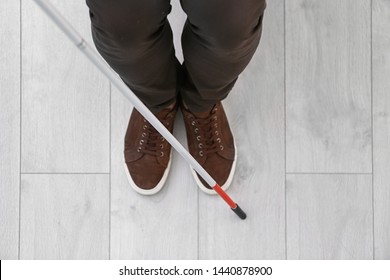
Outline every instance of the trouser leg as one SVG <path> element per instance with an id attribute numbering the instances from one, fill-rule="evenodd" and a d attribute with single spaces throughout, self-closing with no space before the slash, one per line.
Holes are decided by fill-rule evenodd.
<path id="1" fill-rule="evenodd" d="M 227 97 L 234 85 L 239 75 L 246 67 L 255 53 L 261 37 L 263 13 L 266 5 L 265 0 L 181 0 L 182 6 L 188 17 L 182 35 L 182 45 L 184 56 L 185 81 L 181 91 L 181 95 L 186 105 L 194 112 L 199 112 L 208 110 L 219 101 Z"/>
<path id="2" fill-rule="evenodd" d="M 176 57 L 172 37 L 172 31 L 166 16 L 171 12 L 170 0 L 86 0 L 90 13 L 93 40 L 97 49 L 102 56 L 129 87 L 153 112 L 157 112 L 175 101 L 179 91 L 181 82 L 181 66 Z"/>

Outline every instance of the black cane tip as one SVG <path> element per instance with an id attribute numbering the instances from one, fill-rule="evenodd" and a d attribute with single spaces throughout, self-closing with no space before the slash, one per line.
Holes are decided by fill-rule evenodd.
<path id="1" fill-rule="evenodd" d="M 231 208 L 235 214 L 236 213 L 242 220 L 245 220 L 247 216 L 245 212 L 240 208 L 238 204 L 237 203 L 235 208 Z"/>

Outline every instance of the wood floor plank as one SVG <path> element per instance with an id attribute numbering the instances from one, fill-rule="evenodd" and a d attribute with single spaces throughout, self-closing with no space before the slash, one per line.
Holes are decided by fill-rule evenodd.
<path id="1" fill-rule="evenodd" d="M 390 259 L 390 176 L 389 168 L 390 158 L 390 98 L 389 94 L 390 82 L 390 35 L 388 31 L 390 28 L 390 2 L 385 0 L 373 0 L 373 87 L 373 93 L 374 151 L 374 213 L 375 243 L 375 259 Z"/>
<path id="2" fill-rule="evenodd" d="M 109 175 L 63 175 L 42 174 L 38 175 L 22 175 L 21 217 L 21 259 L 108 259 L 109 255 Z"/>
<path id="3" fill-rule="evenodd" d="M 327 1 L 317 0 L 292 0 L 286 2 L 286 99 L 287 111 L 286 115 L 287 131 L 287 172 L 308 172 L 367 173 L 372 171 L 371 108 L 370 31 L 370 0 L 360 0 L 358 6 L 354 0 L 331 0 Z"/>
<path id="4" fill-rule="evenodd" d="M 224 104 L 235 139 L 238 152 L 236 172 L 232 185 L 228 192 L 242 207 L 246 211 L 248 216 L 247 220 L 243 221 L 236 217 L 225 203 L 218 197 L 210 197 L 200 191 L 199 198 L 199 259 L 285 259 L 285 221 L 284 216 L 285 198 L 284 178 L 285 174 L 284 151 L 284 85 L 283 0 L 269 1 L 265 15 L 262 41 L 252 61 L 240 77 L 235 87 Z"/>
<path id="5" fill-rule="evenodd" d="M 109 168 L 109 83 L 50 20 L 33 1 L 22 1 L 22 31 L 23 35 L 22 50 L 22 120 L 22 172 L 32 173 L 37 172 L 41 173 L 66 172 L 87 173 L 108 172 Z M 84 1 L 65 1 L 53 0 L 52 2 L 58 9 L 91 44 L 90 25 L 88 11 Z"/>
<path id="6" fill-rule="evenodd" d="M 124 168 L 123 151 L 124 137 L 132 107 L 130 103 L 114 88 L 111 95 L 112 103 L 112 119 L 111 123 L 112 131 L 112 145 L 111 178 L 112 192 L 111 215 L 111 259 L 196 259 L 198 247 L 197 202 L 197 190 L 192 184 L 188 167 L 184 160 L 174 151 L 173 156 L 173 161 L 168 179 L 163 189 L 156 195 L 149 197 L 139 195 L 132 189 L 127 180 Z M 185 18 L 184 14 L 180 9 L 180 5 L 177 0 L 172 2 L 173 9 L 170 18 L 175 40 L 176 46 L 181 46 L 178 41 Z M 175 123 L 174 134 L 181 143 L 186 143 L 184 125 L 180 116 L 178 116 Z M 177 53 L 180 59 L 180 48 Z"/>
<path id="7" fill-rule="evenodd" d="M 9 0 L 2 0 L 2 6 L 7 7 L 0 9 L 0 24 L 1 28 L 0 45 L 0 108 L 0 216 L 0 259 L 18 259 L 19 217 L 19 180 L 20 158 L 20 19 L 20 5 L 19 1 Z"/>
<path id="8" fill-rule="evenodd" d="M 138 194 L 132 189 L 127 180 L 124 167 L 123 152 L 124 137 L 132 106 L 115 89 L 112 95 L 112 168 L 111 178 L 112 192 L 111 215 L 111 259 L 197 259 L 197 240 L 198 236 L 197 221 L 197 190 L 192 183 L 189 169 L 183 159 L 174 151 L 171 171 L 164 187 L 158 194 L 151 196 L 143 196 Z M 181 143 L 185 143 L 185 133 L 181 118 L 178 118 L 175 125 L 175 135 Z"/>
<path id="9" fill-rule="evenodd" d="M 372 202 L 372 175 L 338 175 L 334 174 L 320 175 L 311 174 L 305 175 L 296 175 L 292 174 L 287 176 L 287 196 L 286 200 L 287 220 L 287 259 L 373 259 Z"/>
<path id="10" fill-rule="evenodd" d="M 181 35 L 184 24 L 185 21 L 187 17 L 183 10 L 182 9 L 180 2 L 180 0 L 171 0 L 172 10 L 170 14 L 168 15 L 168 19 L 169 21 L 174 35 L 173 38 L 175 49 L 175 54 L 179 61 L 182 63 L 184 59 L 183 56 L 182 48 L 181 43 Z"/>

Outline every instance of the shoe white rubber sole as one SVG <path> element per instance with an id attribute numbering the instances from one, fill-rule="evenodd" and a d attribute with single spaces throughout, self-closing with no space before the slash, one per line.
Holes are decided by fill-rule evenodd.
<path id="1" fill-rule="evenodd" d="M 228 178 L 223 186 L 220 187 L 225 191 L 229 188 L 233 179 L 235 171 L 237 158 L 237 149 L 234 141 L 235 151 L 235 155 L 232 167 L 229 175 Z M 194 169 L 192 169 L 191 172 L 198 186 L 201 190 L 207 194 L 211 195 L 215 195 L 218 193 L 212 189 L 208 188 L 202 183 Z"/>
<path id="2" fill-rule="evenodd" d="M 159 192 L 163 187 L 166 181 L 171 167 L 172 159 L 172 149 L 171 147 L 170 157 L 170 161 L 169 159 L 168 165 L 163 175 L 163 176 L 159 182 L 153 189 L 147 190 L 141 188 L 136 185 L 132 178 L 125 162 L 124 163 L 125 172 L 128 180 L 132 188 L 139 194 L 148 196 L 149 195 L 153 195 Z"/>

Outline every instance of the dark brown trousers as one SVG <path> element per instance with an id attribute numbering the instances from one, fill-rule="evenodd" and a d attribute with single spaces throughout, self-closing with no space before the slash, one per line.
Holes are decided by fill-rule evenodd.
<path id="1" fill-rule="evenodd" d="M 97 50 L 135 94 L 155 113 L 174 102 L 179 94 L 191 111 L 196 112 L 209 110 L 216 102 L 225 98 L 233 87 L 239 75 L 249 63 L 258 46 L 261 36 L 263 13 L 266 5 L 265 0 L 180 0 L 181 5 L 187 16 L 181 39 L 184 57 L 184 64 L 180 64 L 175 55 L 172 31 L 167 16 L 171 10 L 170 0 L 85 0 L 89 8 L 92 27 L 92 34 Z"/>

